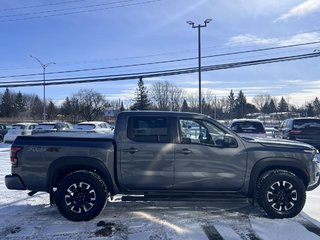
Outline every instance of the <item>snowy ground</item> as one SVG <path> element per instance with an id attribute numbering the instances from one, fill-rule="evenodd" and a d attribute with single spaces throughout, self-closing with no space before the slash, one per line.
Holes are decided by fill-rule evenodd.
<path id="1" fill-rule="evenodd" d="M 243 201 L 231 201 L 201 202 L 197 203 L 191 202 L 124 202 L 116 201 L 107 205 L 106 209 L 95 219 L 89 222 L 74 223 L 63 218 L 54 205 L 50 207 L 48 194 L 38 193 L 32 197 L 28 196 L 26 191 L 17 191 L 7 190 L 4 183 L 4 176 L 10 174 L 9 145 L 0 145 L 0 239 L 76 239 L 110 239 L 147 240 L 178 239 L 189 240 L 216 239 L 249 239 L 253 240 L 262 239 L 290 240 L 299 239 L 320 239 L 320 188 L 308 193 L 306 206 L 300 215 L 292 219 L 277 220 L 266 218 L 260 210 Z"/>

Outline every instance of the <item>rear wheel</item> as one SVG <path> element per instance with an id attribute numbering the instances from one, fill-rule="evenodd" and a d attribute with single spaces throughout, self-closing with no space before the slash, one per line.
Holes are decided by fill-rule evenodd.
<path id="1" fill-rule="evenodd" d="M 56 192 L 55 197 L 56 197 L 55 201 L 58 209 L 63 216 L 69 220 L 74 221 L 87 221 L 92 219 L 98 215 L 103 209 L 105 205 L 107 197 L 107 188 L 100 176 L 95 173 L 88 171 L 77 171 L 66 176 L 62 181 Z"/>
<path id="2" fill-rule="evenodd" d="M 300 213 L 304 206 L 306 198 L 305 187 L 303 183 L 294 173 L 284 170 L 273 170 L 265 173 L 260 177 L 258 182 L 256 194 L 257 201 L 261 208 L 264 209 L 268 216 L 272 218 L 290 218 L 295 216 Z"/>

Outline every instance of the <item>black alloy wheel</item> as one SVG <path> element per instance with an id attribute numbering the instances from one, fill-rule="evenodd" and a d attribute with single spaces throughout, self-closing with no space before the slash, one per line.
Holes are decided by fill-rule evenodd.
<path id="1" fill-rule="evenodd" d="M 62 181 L 56 192 L 56 204 L 61 214 L 66 218 L 72 221 L 87 221 L 92 219 L 98 215 L 103 209 L 105 205 L 107 197 L 107 188 L 105 184 L 100 177 L 100 176 L 95 173 L 87 171 L 77 171 L 66 176 Z"/>
<path id="2" fill-rule="evenodd" d="M 290 218 L 295 216 L 300 213 L 304 206 L 306 198 L 305 187 L 303 183 L 300 178 L 293 173 L 285 170 L 273 170 L 265 173 L 259 178 L 256 194 L 256 198 L 258 203 L 262 209 L 264 209 L 268 216 L 272 218 Z"/>
<path id="3" fill-rule="evenodd" d="M 273 209 L 277 211 L 287 211 L 293 208 L 297 202 L 298 198 L 298 194 L 297 191 L 291 183 L 284 180 L 280 181 L 277 181 L 271 185 L 267 191 L 267 199 Z"/>

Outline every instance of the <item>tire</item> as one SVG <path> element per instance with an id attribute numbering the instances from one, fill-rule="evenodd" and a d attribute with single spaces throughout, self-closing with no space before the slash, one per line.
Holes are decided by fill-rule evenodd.
<path id="1" fill-rule="evenodd" d="M 95 173 L 88 171 L 83 170 L 74 172 L 66 176 L 62 181 L 57 190 L 55 194 L 55 201 L 58 209 L 63 216 L 67 219 L 73 221 L 88 221 L 98 216 L 103 209 L 105 205 L 107 199 L 108 191 L 106 186 L 100 176 Z"/>
<path id="2" fill-rule="evenodd" d="M 258 183 L 256 191 L 256 198 L 259 205 L 267 214 L 270 218 L 290 218 L 295 216 L 300 213 L 304 206 L 306 199 L 306 192 L 305 187 L 301 179 L 297 177 L 294 173 L 284 170 L 273 170 L 265 173 L 260 177 Z"/>

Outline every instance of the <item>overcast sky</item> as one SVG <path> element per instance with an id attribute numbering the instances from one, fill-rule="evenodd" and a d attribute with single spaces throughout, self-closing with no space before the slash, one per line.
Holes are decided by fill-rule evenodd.
<path id="1" fill-rule="evenodd" d="M 116 68 L 93 71 L 82 71 L 73 73 L 49 74 L 53 72 L 128 65 L 193 57 L 197 57 L 197 30 L 185 23 L 190 20 L 201 24 L 207 18 L 213 19 L 206 28 L 202 28 L 202 56 L 265 48 L 284 46 L 292 44 L 320 41 L 320 0 L 283 0 L 279 1 L 261 0 L 99 0 L 57 0 L 39 1 L 31 0 L 25 1 L 12 0 L 2 1 L 0 9 L 0 30 L 1 34 L 0 59 L 0 83 L 33 79 L 40 80 L 42 76 L 8 78 L 6 76 L 42 73 L 41 65 L 29 55 L 34 55 L 44 63 L 55 62 L 47 67 L 47 79 L 117 74 L 133 72 L 144 72 L 197 66 L 197 60 L 126 68 Z M 248 98 L 260 94 L 267 94 L 287 97 L 291 104 L 302 105 L 320 95 L 320 58 L 312 58 L 307 60 L 294 61 L 208 72 L 203 73 L 203 89 L 213 91 L 218 97 L 227 96 L 232 88 L 236 94 L 241 88 Z M 137 85 L 137 80 L 126 81 L 52 86 L 47 86 L 47 97 L 56 101 L 64 99 L 82 88 L 90 88 L 105 94 L 107 98 L 128 101 L 133 98 L 133 94 Z M 203 58 L 202 65 L 209 65 L 253 60 L 308 53 L 320 50 L 320 43 L 306 46 L 218 57 Z M 188 92 L 197 94 L 198 74 L 162 77 L 155 79 L 144 79 L 147 86 L 156 81 L 166 80 L 184 88 Z M 42 87 L 24 87 L 11 90 L 42 95 Z"/>

